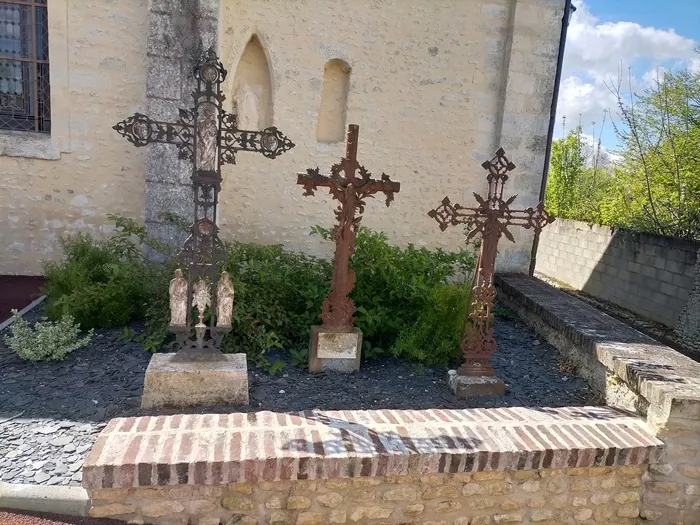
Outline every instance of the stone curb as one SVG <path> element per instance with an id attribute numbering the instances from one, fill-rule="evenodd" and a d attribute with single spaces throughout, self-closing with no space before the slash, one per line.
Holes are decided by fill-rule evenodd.
<path id="1" fill-rule="evenodd" d="M 43 295 L 37 299 L 24 308 L 18 312 L 20 316 L 24 315 L 45 300 L 46 296 Z M 0 324 L 0 332 L 6 328 L 11 325 L 14 321 L 14 317 L 10 315 L 10 317 Z"/>
<path id="2" fill-rule="evenodd" d="M 80 487 L 49 486 L 30 484 L 9 484 L 0 482 L 0 509 L 9 509 L 77 516 L 88 516 L 88 511 L 90 507 L 90 500 L 86 490 Z"/>

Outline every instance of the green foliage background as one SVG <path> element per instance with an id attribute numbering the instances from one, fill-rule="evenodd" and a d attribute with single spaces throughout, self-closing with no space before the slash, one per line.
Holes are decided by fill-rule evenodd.
<path id="1" fill-rule="evenodd" d="M 700 240 L 700 73 L 684 70 L 677 72 L 666 72 L 642 95 L 631 94 L 624 98 L 618 84 L 617 93 L 619 122 L 613 125 L 621 147 L 618 162 L 606 165 L 600 157 L 600 143 L 591 147 L 583 141 L 581 129 L 577 128 L 553 143 L 546 197 L 547 209 L 557 217 L 626 228 L 631 230 Z"/>
<path id="2" fill-rule="evenodd" d="M 384 233 L 360 228 L 351 264 L 358 277 L 352 296 L 357 305 L 356 324 L 363 332 L 365 358 L 389 352 L 396 356 L 431 365 L 450 363 L 458 352 L 457 342 L 466 299 L 466 287 L 446 284 L 453 275 L 470 273 L 475 263 L 475 257 L 465 250 L 450 252 L 408 246 L 404 248 L 391 245 Z M 149 237 L 143 226 L 126 217 L 111 215 L 116 225 L 115 233 L 108 240 L 97 240 L 84 234 L 63 238 L 64 261 L 45 264 L 46 284 L 43 291 L 48 295 L 47 313 L 53 320 L 71 314 L 83 328 L 124 326 L 123 339 L 136 339 L 149 351 L 172 350 L 174 342 L 168 328 L 169 316 L 168 282 L 173 277 L 174 263 L 158 265 L 145 260 L 142 249 L 146 246 L 165 254 L 172 262 L 174 251 Z M 277 365 L 269 363 L 265 355 L 271 348 L 289 352 L 294 363 L 305 364 L 310 326 L 320 323 L 321 304 L 330 291 L 331 261 L 287 250 L 278 245 L 261 245 L 235 242 L 224 244 L 229 258 L 225 267 L 234 282 L 235 298 L 231 332 L 224 337 L 222 350 L 226 352 L 245 352 L 255 362 L 276 371 Z M 311 232 L 331 242 L 330 230 L 316 226 Z M 142 318 L 145 325 L 137 333 L 131 322 Z M 185 227 L 179 217 L 167 216 L 169 222 Z M 435 327 L 434 334 L 428 334 L 431 325 Z"/>

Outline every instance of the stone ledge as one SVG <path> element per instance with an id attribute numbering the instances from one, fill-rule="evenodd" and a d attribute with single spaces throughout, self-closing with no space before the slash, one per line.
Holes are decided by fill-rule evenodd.
<path id="1" fill-rule="evenodd" d="M 114 419 L 104 428 L 83 467 L 83 485 L 87 490 L 178 484 L 214 485 L 241 482 L 395 476 L 418 476 L 436 473 L 468 473 L 482 471 L 528 470 L 604 466 L 641 465 L 656 461 L 662 452 L 662 442 L 653 437 L 643 421 L 620 411 L 598 407 L 556 408 L 519 408 L 407 411 L 400 410 L 282 413 L 271 412 L 164 416 Z"/>
<path id="2" fill-rule="evenodd" d="M 672 415 L 679 418 L 696 420 L 700 419 L 700 364 L 585 303 L 535 278 L 518 275 L 498 275 L 495 280 L 500 294 L 538 316 L 547 324 L 594 357 L 610 371 L 621 378 L 635 392 L 642 396 L 650 405 L 650 422 L 662 424 Z"/>

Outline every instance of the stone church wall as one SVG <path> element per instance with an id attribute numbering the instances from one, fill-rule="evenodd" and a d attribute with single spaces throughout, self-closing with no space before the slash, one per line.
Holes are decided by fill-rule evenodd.
<path id="1" fill-rule="evenodd" d="M 319 109 L 331 107 L 327 116 L 360 125 L 359 159 L 375 176 L 384 171 L 403 186 L 391 208 L 370 200 L 363 225 L 386 231 L 393 243 L 457 249 L 465 241 L 460 227 L 442 233 L 426 213 L 446 196 L 465 205 L 473 203 L 472 191 L 487 192 L 482 164 L 502 145 L 517 167 L 505 191 L 518 194 L 517 207 L 536 205 L 540 187 L 564 0 L 472 1 L 351 2 L 262 0 L 100 0 L 89 5 L 75 0 L 52 0 L 49 4 L 53 130 L 50 137 L 27 137 L 0 131 L 0 245 L 0 274 L 39 274 L 42 259 L 59 257 L 58 237 L 76 231 L 104 234 L 106 213 L 121 213 L 144 220 L 153 235 L 179 243 L 178 235 L 158 216 L 164 208 L 186 215 L 191 208 L 187 162 L 179 162 L 169 146 L 134 148 L 110 127 L 138 110 L 165 120 L 190 103 L 192 52 L 214 43 L 229 74 L 225 91 L 229 111 L 235 106 L 246 122 L 277 126 L 297 144 L 292 151 L 273 161 L 254 154 L 239 154 L 236 165 L 225 167 L 219 217 L 223 239 L 275 243 L 317 254 L 328 254 L 331 246 L 307 234 L 313 225 L 331 226 L 334 206 L 327 195 L 303 197 L 295 173 L 317 166 L 326 171 L 344 152 L 343 142 L 318 142 Z M 501 270 L 527 271 L 532 233 L 514 229 L 516 243 L 502 242 L 498 263 Z M 348 66 L 349 84 L 326 90 L 341 99 L 322 104 L 324 69 L 334 59 Z M 263 51 L 244 52 L 252 38 Z"/>
<path id="2" fill-rule="evenodd" d="M 0 130 L 0 274 L 18 274 L 35 275 L 41 272 L 41 260 L 57 257 L 60 252 L 57 238 L 67 232 L 85 231 L 100 235 L 105 229 L 105 213 L 122 213 L 138 218 L 142 218 L 144 207 L 145 151 L 133 149 L 126 154 L 124 142 L 111 128 L 113 124 L 136 111 L 145 111 L 146 79 L 147 2 L 143 0 L 121 0 L 117 2 L 86 2 L 82 0 L 49 0 L 48 5 L 52 132 L 48 135 Z"/>

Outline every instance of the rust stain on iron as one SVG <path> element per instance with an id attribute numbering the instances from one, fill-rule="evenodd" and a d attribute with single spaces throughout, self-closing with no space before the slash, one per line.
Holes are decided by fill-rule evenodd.
<path id="1" fill-rule="evenodd" d="M 385 194 L 387 207 L 394 199 L 394 194 L 400 192 L 400 183 L 393 181 L 383 172 L 379 180 L 373 179 L 365 167 L 359 164 L 357 157 L 359 126 L 352 124 L 347 127 L 346 154 L 339 163 L 333 165 L 329 176 L 320 174 L 319 168 L 309 169 L 304 173 L 298 174 L 297 184 L 304 186 L 304 196 L 312 196 L 319 187 L 327 187 L 333 198 L 340 202 L 335 210 L 336 224 L 333 229 L 333 236 L 336 245 L 330 295 L 323 301 L 321 317 L 323 326 L 330 329 L 347 329 L 352 327 L 356 306 L 349 296 L 354 286 L 356 278 L 355 272 L 349 267 L 349 260 L 355 249 L 355 237 L 365 209 L 365 199 L 381 192 Z"/>

